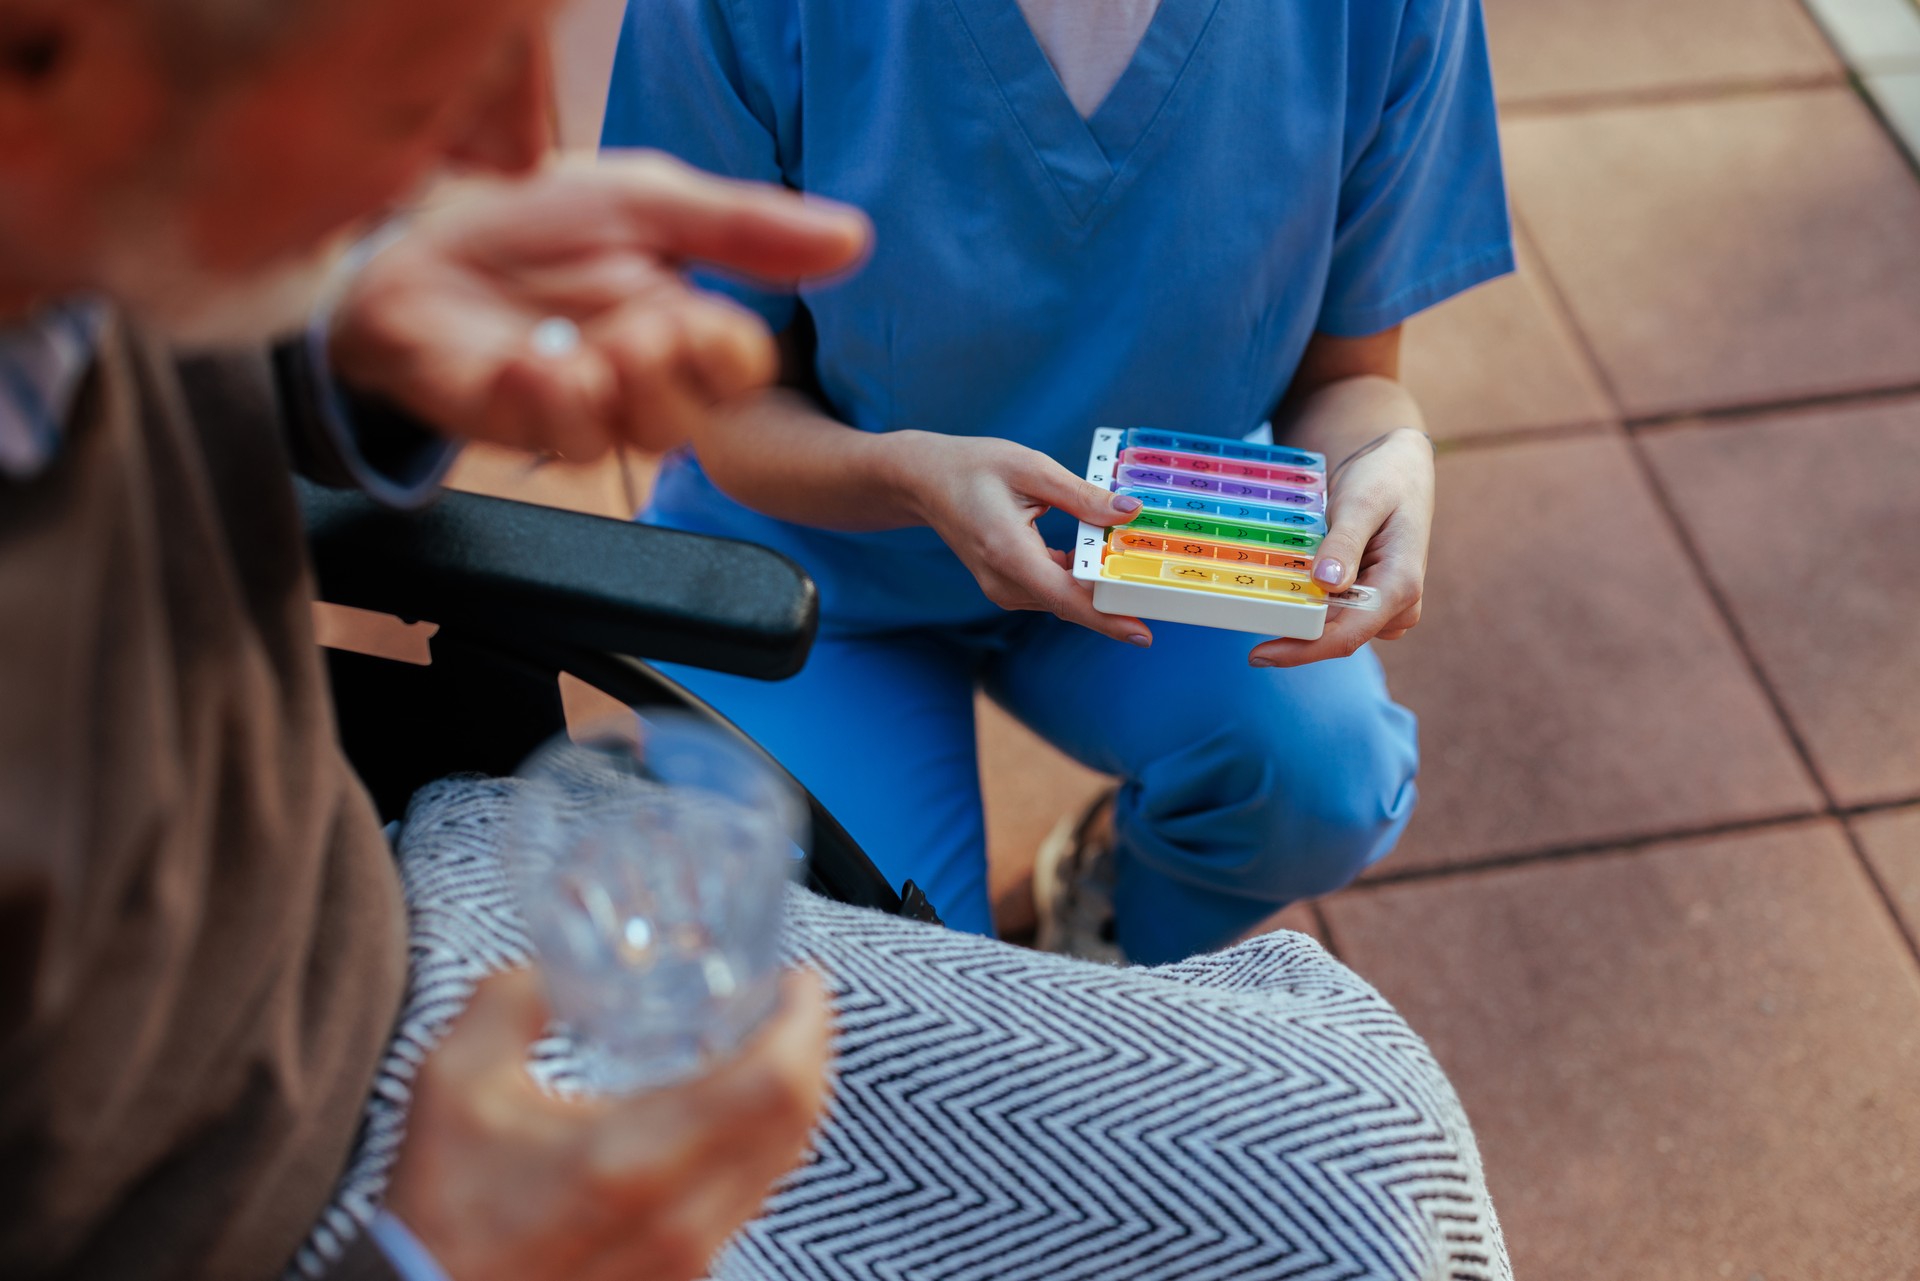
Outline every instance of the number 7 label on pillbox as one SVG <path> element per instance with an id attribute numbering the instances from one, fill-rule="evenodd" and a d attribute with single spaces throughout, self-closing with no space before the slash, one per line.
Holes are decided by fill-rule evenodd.
<path id="1" fill-rule="evenodd" d="M 1073 555 L 1074 576 L 1093 586 L 1095 608 L 1107 613 L 1308 640 L 1321 636 L 1329 606 L 1378 610 L 1377 594 L 1362 586 L 1332 597 L 1310 579 L 1312 555 L 1326 529 L 1323 507 L 1325 459 L 1305 451 L 1165 432 L 1102 428 L 1095 433 L 1086 479 L 1107 490 L 1120 489 L 1143 502 L 1139 515 L 1111 531 L 1082 522 Z M 1138 466 L 1140 449 L 1181 455 L 1182 466 Z M 1245 477 L 1228 489 L 1224 476 Z M 1221 460 L 1216 471 L 1205 460 Z"/>

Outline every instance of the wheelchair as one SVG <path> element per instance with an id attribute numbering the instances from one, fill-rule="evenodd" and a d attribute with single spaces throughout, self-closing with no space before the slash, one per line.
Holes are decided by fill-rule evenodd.
<path id="1" fill-rule="evenodd" d="M 817 629 L 818 590 L 799 565 L 764 547 L 472 494 L 448 493 L 420 512 L 396 512 L 354 492 L 327 489 L 302 479 L 299 494 L 320 601 L 437 625 L 427 666 L 337 649 L 327 651 L 341 743 L 386 820 L 398 819 L 418 787 L 454 773 L 510 774 L 535 748 L 566 728 L 559 677 L 564 672 L 625 705 L 689 710 L 738 737 L 782 773 L 787 772 L 721 715 L 647 662 L 653 659 L 766 680 L 785 679 L 802 669 Z M 812 824 L 808 887 L 833 900 L 936 924 L 938 917 L 917 885 L 892 886 L 840 824 L 803 787 Z"/>

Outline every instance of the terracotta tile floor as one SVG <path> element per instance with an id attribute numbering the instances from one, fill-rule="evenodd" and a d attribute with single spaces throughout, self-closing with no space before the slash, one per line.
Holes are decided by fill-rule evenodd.
<path id="1" fill-rule="evenodd" d="M 1851 88 L 1833 87 L 1587 109 L 1511 120 L 1505 133 L 1516 210 L 1627 415 L 1652 416 L 1920 383 L 1920 237 L 1920 190 L 1905 156 Z"/>
<path id="2" fill-rule="evenodd" d="M 1570 100 L 1609 94 L 1656 93 L 1841 77 L 1841 65 L 1797 0 L 1510 0 L 1485 0 L 1496 74 L 1503 101 L 1512 104 Z"/>
<path id="3" fill-rule="evenodd" d="M 1717 587 L 1832 796 L 1845 806 L 1898 801 L 1920 794 L 1920 577 L 1920 507 L 1912 483 L 1920 478 L 1920 398 L 1899 399 L 1648 433 L 1642 440 L 1660 480 L 1689 527 L 1709 578 Z M 1782 537 L 1776 515 L 1786 508 L 1815 538 Z"/>
<path id="4" fill-rule="evenodd" d="M 1520 272 L 1453 299 L 1410 322 L 1405 343 L 1403 378 L 1419 399 L 1432 435 L 1451 440 L 1602 423 L 1612 418 L 1612 407 L 1588 362 L 1563 307 L 1551 295 L 1537 256 L 1522 246 Z"/>
<path id="5" fill-rule="evenodd" d="M 1336 946 L 1422 1029 L 1452 1073 L 1480 1133 L 1491 1186 L 1521 1278 L 1635 1281 L 1705 1278 L 1911 1278 L 1920 1261 L 1920 977 L 1908 947 L 1838 822 L 1824 820 L 1392 886 L 1335 898 L 1326 908 Z"/>
<path id="6" fill-rule="evenodd" d="M 1795 0 L 1486 0 L 1503 93 L 1526 275 L 1446 305 L 1412 326 L 1406 365 L 1443 439 L 1443 497 L 1428 624 L 1386 654 L 1399 693 L 1424 720 L 1423 805 L 1401 852 L 1364 883 L 1283 921 L 1317 931 L 1402 1006 L 1451 1070 L 1482 1131 L 1491 1178 L 1522 1278 L 1897 1281 L 1920 1274 L 1920 512 L 1920 182 Z M 1025 861 L 1051 825 L 1103 785 L 983 703 L 982 751 L 997 896 L 1018 926 Z M 645 492 L 644 464 L 534 473 L 491 455 L 468 461 L 462 484 L 621 515 Z"/>
<path id="7" fill-rule="evenodd" d="M 1420 628 L 1404 641 L 1380 647 L 1395 693 L 1423 718 L 1422 807 L 1398 853 L 1375 869 L 1382 876 L 1811 812 L 1821 799 L 1637 465 L 1631 440 L 1613 429 L 1600 434 L 1456 451 L 1440 460 L 1441 502 L 1429 575 L 1431 604 Z"/>
<path id="8" fill-rule="evenodd" d="M 1509 162 L 1530 279 L 1442 307 L 1410 333 L 1409 379 L 1424 385 L 1448 444 L 1429 624 L 1386 654 L 1399 692 L 1424 718 L 1424 805 L 1400 853 L 1366 882 L 1320 904 L 1335 949 L 1398 1002 L 1448 1065 L 1481 1129 L 1492 1183 L 1522 1278 L 1920 1278 L 1920 697 L 1920 211 L 1920 178 L 1874 114 L 1805 40 L 1804 14 L 1792 3 L 1685 0 L 1621 7 L 1542 0 L 1487 0 L 1508 101 Z M 1574 391 L 1589 377 L 1601 391 L 1597 415 Z M 1516 376 L 1502 357 L 1540 362 Z"/>

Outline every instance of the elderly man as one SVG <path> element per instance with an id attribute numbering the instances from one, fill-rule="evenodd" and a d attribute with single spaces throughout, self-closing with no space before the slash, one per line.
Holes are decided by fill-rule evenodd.
<path id="1" fill-rule="evenodd" d="M 0 0 L 0 1108 L 0 1274 L 10 1277 L 252 1277 L 667 1278 L 722 1276 L 1499 1276 L 1506 1265 L 1465 1118 L 1423 1046 L 1368 988 L 1299 936 L 1275 936 L 1161 972 L 1112 972 L 797 898 L 793 946 L 823 978 L 795 977 L 770 1028 L 707 1080 L 625 1100 L 562 1100 L 539 1090 L 524 1067 L 542 1010 L 524 973 L 487 982 L 452 1031 L 421 1015 L 408 961 L 408 909 L 440 939 L 484 928 L 459 896 L 403 903 L 392 852 L 333 738 L 288 467 L 408 503 L 428 492 L 462 438 L 591 456 L 618 442 L 670 446 L 711 407 L 772 377 L 771 339 L 748 315 L 681 282 L 687 260 L 786 283 L 848 267 L 868 234 L 859 215 L 703 178 L 658 159 L 529 177 L 423 217 L 320 297 L 322 319 L 268 350 L 331 272 L 326 249 L 444 166 L 535 171 L 546 134 L 538 0 Z M 492 857 L 450 813 L 500 800 L 454 788 L 417 805 L 401 844 L 410 864 Z M 829 1087 L 825 982 L 841 1008 L 840 1071 Z"/>

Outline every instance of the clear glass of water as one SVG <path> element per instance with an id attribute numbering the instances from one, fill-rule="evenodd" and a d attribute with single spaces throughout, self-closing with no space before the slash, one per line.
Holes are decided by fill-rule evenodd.
<path id="1" fill-rule="evenodd" d="M 555 1016 L 578 1047 L 585 1083 L 596 1092 L 629 1093 L 683 1080 L 732 1054 L 771 1013 L 778 997 L 784 886 L 803 867 L 807 826 L 803 798 L 789 780 L 752 747 L 720 726 L 685 712 L 646 713 L 607 722 L 576 738 L 557 738 L 521 766 L 508 850 L 511 878 Z"/>

